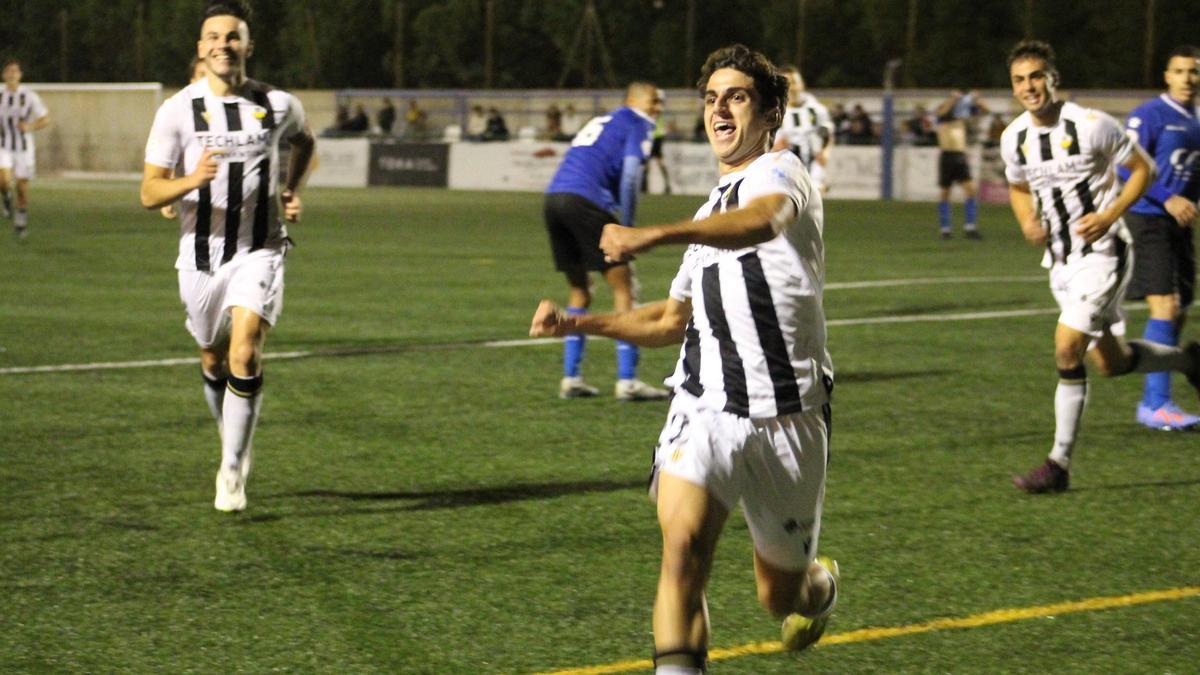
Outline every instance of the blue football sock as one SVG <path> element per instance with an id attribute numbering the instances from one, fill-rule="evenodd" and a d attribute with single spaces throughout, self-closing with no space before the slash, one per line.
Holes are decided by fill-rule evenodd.
<path id="1" fill-rule="evenodd" d="M 1170 372 L 1165 371 L 1145 374 L 1145 378 L 1143 404 L 1152 409 L 1157 409 L 1171 400 Z M 1144 339 L 1151 342 L 1175 347 L 1178 343 L 1178 337 L 1173 321 L 1161 319 L 1149 319 L 1144 330 Z"/>
<path id="2" fill-rule="evenodd" d="M 618 377 L 620 379 L 635 379 L 637 367 L 639 359 L 639 348 L 635 345 L 624 341 L 618 340 L 616 343 L 616 350 Z"/>
<path id="3" fill-rule="evenodd" d="M 966 198 L 965 205 L 965 216 L 967 229 L 974 229 L 977 221 L 977 201 L 975 197 Z"/>
<path id="4" fill-rule="evenodd" d="M 586 336 L 581 333 L 567 335 L 564 339 L 563 362 L 563 372 L 565 377 L 579 377 L 581 364 L 584 354 L 586 341 Z M 571 315 L 579 316 L 587 313 L 587 308 L 569 307 L 565 311 Z"/>
<path id="5" fill-rule="evenodd" d="M 939 226 L 942 231 L 950 231 L 951 227 L 951 209 L 949 201 L 941 201 L 938 205 Z"/>

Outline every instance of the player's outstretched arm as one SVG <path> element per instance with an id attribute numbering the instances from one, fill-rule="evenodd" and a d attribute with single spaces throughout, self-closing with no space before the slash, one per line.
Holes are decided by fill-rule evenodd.
<path id="1" fill-rule="evenodd" d="M 796 214 L 796 205 L 787 195 L 780 193 L 761 196 L 737 209 L 698 220 L 632 229 L 613 224 L 605 225 L 599 245 L 608 260 L 624 262 L 636 254 L 662 244 L 700 244 L 726 249 L 737 249 L 759 244 L 773 239 Z"/>
<path id="2" fill-rule="evenodd" d="M 1129 175 L 1116 199 L 1104 210 L 1083 215 L 1073 229 L 1087 242 L 1095 241 L 1106 233 L 1112 224 L 1131 206 L 1141 198 L 1154 176 L 1154 171 L 1145 152 L 1135 144 L 1133 150 L 1123 164 L 1129 171 Z"/>
<path id="3" fill-rule="evenodd" d="M 140 193 L 142 205 L 148 209 L 156 209 L 174 202 L 190 191 L 205 186 L 215 179 L 219 166 L 217 160 L 225 151 L 205 149 L 198 161 L 195 170 L 190 174 L 175 179 L 172 168 L 162 167 L 150 163 L 145 163 Z"/>
<path id="4" fill-rule="evenodd" d="M 1035 246 L 1044 246 L 1048 233 L 1039 218 L 1033 196 L 1027 183 L 1010 183 L 1009 189 L 1010 203 L 1015 216 L 1021 228 L 1024 239 Z"/>
<path id="5" fill-rule="evenodd" d="M 682 341 L 687 323 L 691 316 L 691 302 L 669 299 L 639 307 L 627 312 L 615 313 L 575 315 L 568 314 L 550 300 L 542 300 L 536 311 L 531 324 L 530 337 L 559 337 L 574 333 L 583 333 L 608 337 L 622 340 L 646 347 L 656 347 L 673 345 Z"/>

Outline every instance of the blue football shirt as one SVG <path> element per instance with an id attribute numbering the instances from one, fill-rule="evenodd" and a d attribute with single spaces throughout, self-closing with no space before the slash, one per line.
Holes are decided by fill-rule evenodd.
<path id="1" fill-rule="evenodd" d="M 1196 109 L 1190 110 L 1164 94 L 1137 107 L 1129 116 L 1126 123 L 1127 132 L 1134 137 L 1153 159 L 1157 167 L 1157 177 L 1143 197 L 1131 207 L 1130 211 L 1145 215 L 1170 216 L 1162 204 L 1173 195 L 1181 195 L 1194 202 L 1200 197 L 1200 122 L 1197 118 Z"/>
<path id="2" fill-rule="evenodd" d="M 606 210 L 615 212 L 620 205 L 621 184 L 626 158 L 635 158 L 639 163 L 645 160 L 650 150 L 652 133 L 655 125 L 651 118 L 628 107 L 621 107 L 608 114 L 593 118 L 575 136 L 569 149 L 547 189 L 546 193 L 572 193 L 583 197 Z"/>

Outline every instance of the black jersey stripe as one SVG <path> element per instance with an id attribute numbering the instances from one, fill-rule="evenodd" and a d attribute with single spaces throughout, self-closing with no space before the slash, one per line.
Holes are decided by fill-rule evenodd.
<path id="1" fill-rule="evenodd" d="M 244 162 L 228 162 L 227 205 L 225 216 L 224 247 L 222 261 L 227 262 L 231 260 L 237 252 L 237 248 L 242 211 Z M 227 131 L 234 132 L 243 130 L 239 105 L 235 102 L 226 102 L 223 106 L 226 119 Z"/>
<path id="2" fill-rule="evenodd" d="M 271 180 L 271 164 L 269 150 L 267 155 L 260 161 L 256 169 L 259 175 L 259 182 L 255 213 L 251 250 L 258 250 L 264 246 L 267 238 L 269 224 L 271 199 L 275 188 Z M 276 125 L 273 111 L 266 91 L 259 89 L 252 93 L 253 99 L 258 106 L 264 110 L 261 122 L 263 130 L 273 130 Z"/>
<path id="3" fill-rule="evenodd" d="M 209 185 L 205 185 L 198 190 L 198 198 L 194 245 L 195 265 L 197 270 L 206 271 L 211 270 L 209 241 L 211 230 L 212 208 L 211 189 Z M 193 119 L 195 132 L 209 132 L 209 126 L 203 97 L 192 99 Z"/>
<path id="4" fill-rule="evenodd" d="M 726 204 L 724 211 L 736 209 L 739 205 L 739 189 L 744 179 L 740 179 L 733 184 L 729 192 L 729 196 L 726 200 Z"/>
<path id="5" fill-rule="evenodd" d="M 25 93 L 21 91 L 18 98 L 17 111 L 17 122 L 26 117 L 25 102 Z M 27 132 L 20 132 L 19 127 L 17 129 L 21 151 L 25 151 L 28 149 Z"/>
<path id="6" fill-rule="evenodd" d="M 1079 155 L 1081 151 L 1078 132 L 1076 124 L 1073 120 L 1065 119 L 1064 124 L 1070 143 L 1068 150 L 1068 155 Z"/>
<path id="7" fill-rule="evenodd" d="M 1025 154 L 1024 147 L 1027 137 L 1028 129 L 1021 129 L 1017 135 L 1017 143 L 1018 163 L 1021 165 L 1027 165 L 1027 159 Z"/>
<path id="8" fill-rule="evenodd" d="M 701 283 L 705 313 L 713 335 L 718 342 L 726 401 L 724 411 L 745 417 L 749 415 L 749 405 L 748 388 L 745 369 L 734 340 L 725 313 L 720 283 L 719 265 L 713 264 L 703 269 Z"/>
<path id="9" fill-rule="evenodd" d="M 0 149 L 8 149 L 7 145 L 8 139 L 8 135 L 6 126 L 3 120 L 0 120 Z"/>
<path id="10" fill-rule="evenodd" d="M 1051 144 L 1050 133 L 1041 133 L 1039 136 L 1039 140 L 1040 152 L 1042 161 L 1049 161 L 1053 160 L 1053 154 Z"/>
<path id="11" fill-rule="evenodd" d="M 1056 187 L 1052 189 L 1052 199 L 1057 216 L 1059 220 L 1059 236 L 1062 243 L 1062 259 L 1065 263 L 1067 257 L 1071 251 L 1070 215 L 1065 203 L 1063 194 L 1060 188 Z"/>
<path id="12" fill-rule="evenodd" d="M 1096 211 L 1093 196 L 1089 188 L 1088 181 L 1085 179 L 1074 185 L 1074 190 L 1081 203 L 1082 209 L 1082 214 L 1086 215 Z M 1091 243 L 1086 243 L 1082 249 L 1082 253 L 1086 255 L 1092 252 L 1092 248 Z M 1073 130 L 1073 122 L 1070 129 Z"/>
<path id="13" fill-rule="evenodd" d="M 800 392 L 787 345 L 780 327 L 770 288 L 756 250 L 739 257 L 747 290 L 748 301 L 759 341 L 773 385 L 777 415 L 800 412 L 802 408 Z"/>
<path id="14" fill-rule="evenodd" d="M 718 187 L 718 195 L 708 215 L 711 217 L 719 213 L 723 212 L 722 208 L 723 204 L 723 197 L 730 186 L 728 185 Z"/>
<path id="15" fill-rule="evenodd" d="M 684 377 L 683 389 L 697 397 L 701 397 L 704 391 L 700 381 L 701 356 L 700 347 L 700 337 L 693 320 L 690 319 L 685 329 L 684 356 L 682 365 Z"/>

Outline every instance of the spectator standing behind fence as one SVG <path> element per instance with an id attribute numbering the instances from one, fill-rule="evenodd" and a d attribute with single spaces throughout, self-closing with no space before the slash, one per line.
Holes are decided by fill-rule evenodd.
<path id="1" fill-rule="evenodd" d="M 936 111 L 938 144 L 941 151 L 939 155 L 938 184 L 940 189 L 940 198 L 938 208 L 940 235 L 942 239 L 950 239 L 952 235 L 950 197 L 952 185 L 958 184 L 962 189 L 965 200 L 965 222 L 963 228 L 965 238 L 977 240 L 982 238 L 976 227 L 977 215 L 976 186 L 971 176 L 968 162 L 965 152 L 967 148 L 968 126 L 976 116 L 991 112 L 980 100 L 978 90 L 965 93 L 956 89 L 941 103 Z"/>
<path id="2" fill-rule="evenodd" d="M 476 141 L 482 140 L 487 127 L 487 117 L 482 106 L 476 105 L 472 107 L 467 119 L 466 134 L 466 139 Z"/>
<path id="3" fill-rule="evenodd" d="M 917 104 L 911 116 L 904 122 L 907 139 L 912 145 L 921 146 L 931 146 L 936 144 L 937 137 L 933 122 L 925 106 Z M 1001 131 L 1007 125 L 1001 124 Z"/>
<path id="4" fill-rule="evenodd" d="M 396 109 L 389 98 L 382 99 L 382 106 L 377 116 L 377 122 L 380 133 L 387 135 L 391 135 L 397 116 Z"/>
<path id="5" fill-rule="evenodd" d="M 544 137 L 549 140 L 559 139 L 562 135 L 562 112 L 555 103 L 551 103 L 546 110 L 545 115 L 545 124 Z"/>
<path id="6" fill-rule="evenodd" d="M 342 131 L 355 134 L 364 133 L 369 130 L 369 119 L 364 106 L 361 104 L 356 104 L 354 108 L 354 115 L 347 120 L 342 128 Z"/>
<path id="7" fill-rule="evenodd" d="M 482 140 L 487 141 L 505 141 L 509 139 L 509 131 L 505 120 L 503 116 L 497 108 L 493 107 L 488 109 L 488 116 L 484 132 L 482 136 Z"/>
<path id="8" fill-rule="evenodd" d="M 573 104 L 569 103 L 564 108 L 561 123 L 562 134 L 566 140 L 570 140 L 580 129 L 582 123 L 580 117 Z"/>
<path id="9" fill-rule="evenodd" d="M 852 145 L 869 145 L 875 142 L 875 137 L 873 129 L 873 124 L 869 116 L 860 104 L 855 104 L 848 118 L 845 143 Z"/>
<path id="10" fill-rule="evenodd" d="M 425 137 L 427 132 L 427 125 L 428 117 L 426 111 L 422 109 L 416 99 L 410 99 L 408 108 L 405 114 L 406 129 L 405 132 L 407 137 L 415 139 L 420 139 Z"/>

